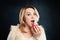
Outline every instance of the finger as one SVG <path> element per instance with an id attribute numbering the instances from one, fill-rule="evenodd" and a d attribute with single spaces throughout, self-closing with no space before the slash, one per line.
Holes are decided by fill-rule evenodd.
<path id="1" fill-rule="evenodd" d="M 37 26 L 35 27 L 37 31 L 38 33 L 40 30 L 41 29 Z"/>
<path id="2" fill-rule="evenodd" d="M 39 25 L 36 25 L 35 24 L 34 29 L 37 33 L 39 31 L 38 26 Z"/>
<path id="3" fill-rule="evenodd" d="M 33 27 L 35 32 L 37 32 L 36 26 Z"/>
<path id="4" fill-rule="evenodd" d="M 41 31 L 39 27 L 37 26 L 39 25 L 35 26 L 36 31 L 35 29 L 36 33 L 41 33 Z"/>
<path id="5" fill-rule="evenodd" d="M 38 27 L 37 27 L 39 35 L 40 33 L 41 35 L 41 29 Z"/>
<path id="6" fill-rule="evenodd" d="M 31 29 L 31 32 L 34 33 L 35 33 L 35 31 L 32 27 Z"/>
<path id="7" fill-rule="evenodd" d="M 40 35 L 41 33 L 40 28 L 36 26 L 35 29 L 36 27 L 36 32 L 33 34 L 37 35 Z"/>

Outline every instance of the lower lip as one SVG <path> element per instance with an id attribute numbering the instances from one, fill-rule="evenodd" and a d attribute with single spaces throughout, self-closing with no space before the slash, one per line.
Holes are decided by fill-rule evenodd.
<path id="1" fill-rule="evenodd" d="M 36 26 L 34 25 L 36 24 L 32 24 L 32 27 Z"/>

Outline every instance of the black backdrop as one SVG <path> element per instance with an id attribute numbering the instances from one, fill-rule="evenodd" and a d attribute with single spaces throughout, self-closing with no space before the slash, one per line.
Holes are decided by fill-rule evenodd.
<path id="1" fill-rule="evenodd" d="M 49 1 L 43 0 L 15 0 L 17 1 L 13 0 L 8 0 L 10 1 L 6 0 L 5 1 L 3 0 L 1 1 L 0 2 L 1 5 L 0 6 L 1 10 L 0 8 L 0 39 L 2 40 L 6 40 L 7 38 L 7 36 L 10 30 L 10 26 L 13 25 L 15 25 L 19 23 L 18 18 L 20 9 L 24 6 L 27 5 L 31 5 L 35 6 L 38 10 L 41 17 L 38 23 L 42 25 L 43 25 L 43 26 L 45 29 L 47 40 L 59 40 L 59 19 L 60 15 L 59 17 L 59 12 L 60 6 L 59 8 L 60 4 L 59 6 L 59 1 L 52 0 L 54 1 L 50 0 Z"/>

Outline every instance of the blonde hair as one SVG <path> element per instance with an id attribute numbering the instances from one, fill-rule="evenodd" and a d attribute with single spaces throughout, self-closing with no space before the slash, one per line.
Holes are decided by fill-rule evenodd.
<path id="1" fill-rule="evenodd" d="M 25 25 L 25 21 L 24 21 L 25 19 L 24 18 L 25 11 L 27 8 L 31 8 L 34 9 L 35 12 L 37 16 L 37 22 L 39 21 L 39 18 L 40 18 L 39 14 L 36 8 L 32 6 L 25 6 L 25 7 L 21 8 L 20 13 L 19 13 L 19 22 L 20 22 L 20 26 L 22 30 L 22 27 L 21 26 L 24 26 Z M 21 31 L 23 31 L 21 30 Z"/>

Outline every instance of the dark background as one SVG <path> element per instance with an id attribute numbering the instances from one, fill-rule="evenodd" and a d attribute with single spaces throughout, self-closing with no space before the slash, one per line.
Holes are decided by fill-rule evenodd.
<path id="1" fill-rule="evenodd" d="M 1 1 L 0 2 L 0 40 L 6 40 L 9 32 L 10 31 L 10 27 L 11 25 L 15 25 L 19 23 L 18 18 L 20 9 L 26 5 L 31 5 L 35 6 L 38 10 L 39 13 L 41 17 L 38 23 L 42 25 L 43 25 L 43 26 L 45 29 L 47 40 L 59 40 L 59 33 L 60 35 L 59 28 L 60 28 L 59 25 L 60 24 L 59 20 L 60 14 L 59 16 L 60 10 L 60 3 L 59 5 L 60 2 L 57 0 L 58 1 L 52 0 L 4 0 L 6 1 L 3 0 Z"/>

